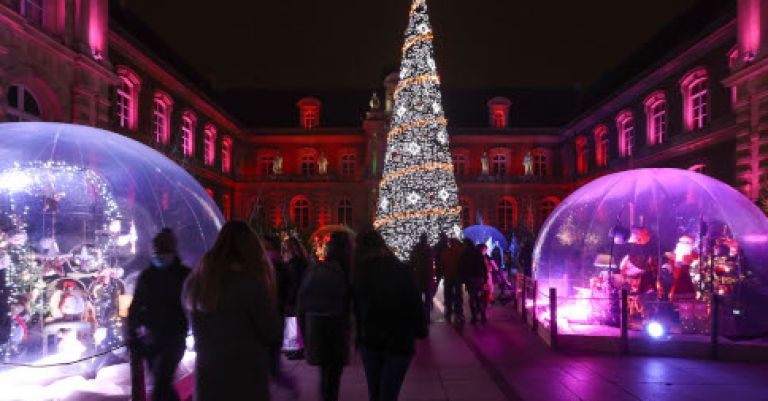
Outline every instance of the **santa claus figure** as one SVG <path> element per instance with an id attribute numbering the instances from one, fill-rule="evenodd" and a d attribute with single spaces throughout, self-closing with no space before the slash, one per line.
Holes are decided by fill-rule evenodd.
<path id="1" fill-rule="evenodd" d="M 691 300 L 696 298 L 696 288 L 693 282 L 690 271 L 691 267 L 698 258 L 697 254 L 694 250 L 694 240 L 691 236 L 683 235 L 679 239 L 674 251 L 675 259 L 673 274 L 673 282 L 670 291 L 669 297 L 671 301 Z"/>

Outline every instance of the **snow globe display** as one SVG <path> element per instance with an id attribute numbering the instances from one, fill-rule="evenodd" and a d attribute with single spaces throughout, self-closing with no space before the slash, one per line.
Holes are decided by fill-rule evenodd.
<path id="1" fill-rule="evenodd" d="M 558 297 L 558 327 L 563 332 L 603 335 L 619 325 L 621 289 L 628 292 L 629 329 L 650 331 L 654 336 L 660 333 L 692 335 L 710 334 L 713 300 L 717 296 L 719 333 L 735 339 L 753 338 L 768 335 L 768 313 L 763 306 L 768 302 L 768 220 L 763 212 L 748 199 L 730 186 L 715 179 L 692 171 L 673 169 L 638 169 L 604 176 L 580 188 L 562 202 L 549 217 L 542 228 L 535 247 L 533 273 L 540 289 L 556 288 Z M 547 320 L 550 312 L 544 311 L 540 316 Z M 539 305 L 548 303 L 542 299 Z"/>
<path id="2" fill-rule="evenodd" d="M 193 265 L 214 240 L 224 221 L 216 205 L 195 179 L 172 161 L 151 148 L 115 133 L 83 126 L 52 123 L 0 123 L 0 359 L 6 363 L 44 365 L 85 359 L 84 362 L 55 369 L 36 369 L 34 374 L 23 374 L 23 382 L 12 383 L 17 390 L 35 394 L 36 385 L 47 385 L 67 376 L 95 377 L 101 367 L 125 362 L 124 325 L 137 273 L 150 264 L 152 238 L 163 227 L 171 228 L 177 234 L 180 254 L 184 264 Z M 19 373 L 0 366 L 0 383 Z"/>

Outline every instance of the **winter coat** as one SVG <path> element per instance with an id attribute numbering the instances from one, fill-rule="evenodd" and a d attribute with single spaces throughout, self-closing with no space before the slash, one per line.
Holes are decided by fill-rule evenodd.
<path id="1" fill-rule="evenodd" d="M 132 343 L 143 351 L 151 354 L 163 347 L 183 344 L 188 330 L 188 322 L 181 303 L 181 296 L 184 283 L 190 272 L 189 268 L 181 264 L 180 259 L 176 258 L 168 266 L 162 267 L 151 266 L 141 272 L 138 278 L 128 316 L 128 335 Z M 139 333 L 141 327 L 146 333 Z"/>
<path id="2" fill-rule="evenodd" d="M 273 300 L 269 299 L 266 286 L 261 280 L 249 274 L 240 272 L 228 272 L 222 278 L 222 289 L 218 307 L 214 312 L 192 311 L 191 318 L 195 339 L 195 347 L 197 354 L 195 366 L 196 384 L 196 401 L 238 401 L 269 400 L 268 348 L 280 344 L 283 321 L 278 315 Z"/>
<path id="3" fill-rule="evenodd" d="M 287 263 L 287 274 L 291 285 L 286 298 L 285 312 L 287 316 L 296 316 L 297 314 L 296 310 L 298 294 L 308 266 L 307 260 L 301 257 L 292 257 Z"/>
<path id="4" fill-rule="evenodd" d="M 484 282 L 486 279 L 487 271 L 484 257 L 480 251 L 473 247 L 466 247 L 461 254 L 459 267 L 462 280 L 466 283 L 471 283 L 479 281 Z"/>
<path id="5" fill-rule="evenodd" d="M 415 338 L 424 338 L 427 334 L 427 325 L 424 308 L 413 280 L 411 268 L 401 262 L 394 256 L 377 256 L 360 261 L 356 264 L 353 285 L 353 294 L 355 318 L 357 325 L 357 344 L 379 351 L 399 355 L 410 355 L 414 353 Z"/>
<path id="6" fill-rule="evenodd" d="M 297 310 L 299 318 L 304 320 L 304 330 L 303 337 L 305 344 L 305 356 L 308 363 L 312 365 L 342 365 L 348 363 L 350 343 L 350 289 L 344 272 L 338 264 L 330 262 L 312 266 L 308 271 L 299 291 Z"/>
<path id="7" fill-rule="evenodd" d="M 417 244 L 413 249 L 410 255 L 409 262 L 410 266 L 414 269 L 414 274 L 418 291 L 423 292 L 434 292 L 436 288 L 434 260 L 433 252 L 428 245 Z"/>
<path id="8" fill-rule="evenodd" d="M 441 264 L 443 268 L 443 273 L 446 280 L 460 280 L 460 260 L 462 252 L 462 246 L 459 244 L 453 243 L 441 251 L 439 256 Z"/>

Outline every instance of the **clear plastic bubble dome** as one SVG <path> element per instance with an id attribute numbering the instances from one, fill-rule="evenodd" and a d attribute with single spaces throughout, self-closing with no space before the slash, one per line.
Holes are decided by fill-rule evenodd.
<path id="1" fill-rule="evenodd" d="M 197 181 L 171 160 L 145 145 L 115 133 L 84 126 L 50 123 L 0 123 L 0 295 L 0 360 L 30 363 L 72 360 L 107 351 L 122 344 L 125 319 L 137 273 L 149 265 L 152 252 L 152 238 L 163 227 L 171 228 L 177 235 L 180 255 L 184 263 L 192 266 L 213 242 L 224 221 L 217 206 Z M 88 361 L 88 369 L 96 369 L 104 363 L 103 359 Z"/>
<path id="2" fill-rule="evenodd" d="M 572 312 L 572 322 L 613 325 L 618 318 L 614 307 L 587 303 L 584 299 L 615 299 L 618 290 L 626 289 L 634 300 L 630 312 L 640 328 L 651 319 L 662 318 L 675 322 L 682 333 L 707 333 L 713 293 L 722 303 L 720 314 L 722 333 L 736 338 L 768 334 L 768 317 L 762 307 L 768 300 L 768 219 L 758 207 L 732 187 L 710 177 L 686 170 L 670 169 L 639 169 L 607 175 L 585 185 L 564 200 L 553 212 L 542 227 L 535 247 L 533 273 L 541 288 L 556 288 L 560 297 L 572 301 L 562 313 Z M 665 302 L 671 305 L 665 309 L 658 305 Z"/>

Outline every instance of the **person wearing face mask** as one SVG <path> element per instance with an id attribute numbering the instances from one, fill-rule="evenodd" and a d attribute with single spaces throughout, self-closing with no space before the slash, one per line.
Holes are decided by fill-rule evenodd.
<path id="1" fill-rule="evenodd" d="M 131 351 L 139 354 L 148 364 L 154 379 L 154 387 L 152 393 L 152 401 L 180 400 L 172 385 L 176 367 L 184 355 L 188 325 L 187 319 L 182 306 L 181 295 L 184 284 L 191 270 L 182 264 L 177 252 L 177 240 L 172 230 L 164 228 L 153 239 L 154 253 L 149 267 L 139 274 L 128 316 L 128 338 Z"/>

